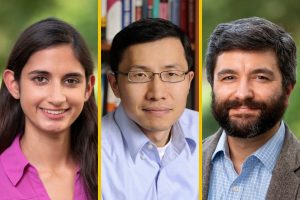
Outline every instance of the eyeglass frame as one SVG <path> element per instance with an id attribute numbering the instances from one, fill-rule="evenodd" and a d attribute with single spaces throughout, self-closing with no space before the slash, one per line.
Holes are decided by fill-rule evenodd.
<path id="1" fill-rule="evenodd" d="M 164 71 L 157 73 L 152 72 L 150 71 L 131 71 L 127 72 L 115 71 L 110 72 L 114 75 L 119 74 L 127 76 L 128 81 L 132 83 L 145 83 L 153 81 L 156 74 L 160 76 L 159 77 L 162 82 L 173 83 L 183 82 L 185 80 L 185 76 L 191 71 L 189 70 L 185 72 L 186 71 L 176 70 L 166 70 L 168 71 Z M 142 82 L 138 82 L 130 80 L 129 75 L 129 74 L 133 72 L 148 72 L 152 73 L 152 74 L 151 78 L 152 76 L 153 78 L 152 78 L 148 81 Z M 172 71 L 179 71 L 183 73 L 182 75 L 184 75 L 183 78 L 184 76 L 183 80 L 178 81 L 174 82 L 167 81 L 163 80 L 161 74 L 165 72 L 169 72 Z"/>

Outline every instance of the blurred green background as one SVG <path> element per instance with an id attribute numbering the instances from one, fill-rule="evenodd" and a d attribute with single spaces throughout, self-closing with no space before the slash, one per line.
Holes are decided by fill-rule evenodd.
<path id="1" fill-rule="evenodd" d="M 13 46 L 21 32 L 30 25 L 42 19 L 49 17 L 56 17 L 70 24 L 79 31 L 85 40 L 92 54 L 95 66 L 95 74 L 97 74 L 97 16 L 97 0 L 44 0 L 40 1 L 34 0 L 0 0 L 0 71 L 1 75 L 5 67 L 8 57 Z M 97 92 L 97 83 L 95 89 Z"/>
<path id="2" fill-rule="evenodd" d="M 228 22 L 240 18 L 256 16 L 265 18 L 285 28 L 293 37 L 297 45 L 298 50 L 297 54 L 298 58 L 298 63 L 300 63 L 299 47 L 300 43 L 300 3 L 296 0 L 253 0 L 249 1 L 233 0 L 203 0 L 203 66 L 203 81 L 202 96 L 203 128 L 203 139 L 215 132 L 219 127 L 218 125 L 212 116 L 210 107 L 211 99 L 211 88 L 206 79 L 204 61 L 208 39 L 214 28 L 220 23 Z M 300 88 L 299 77 L 297 76 L 298 81 L 290 98 L 290 103 L 283 119 L 288 123 L 290 129 L 300 138 Z M 297 74 L 298 76 L 300 71 L 299 66 L 297 66 Z"/>

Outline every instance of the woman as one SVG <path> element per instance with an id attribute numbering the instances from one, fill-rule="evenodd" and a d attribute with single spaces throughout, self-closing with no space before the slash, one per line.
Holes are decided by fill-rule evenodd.
<path id="1" fill-rule="evenodd" d="M 32 25 L 23 32 L 17 41 L 10 55 L 6 68 L 3 73 L 3 80 L 0 93 L 0 197 L 6 199 L 97 199 L 97 109 L 93 89 L 95 78 L 93 74 L 93 63 L 89 52 L 82 38 L 74 28 L 58 19 L 48 18 Z"/>

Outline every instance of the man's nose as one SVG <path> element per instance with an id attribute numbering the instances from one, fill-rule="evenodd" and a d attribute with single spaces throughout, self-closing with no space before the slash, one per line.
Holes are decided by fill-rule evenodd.
<path id="1" fill-rule="evenodd" d="M 166 83 L 162 81 L 159 73 L 154 73 L 152 79 L 148 84 L 147 92 L 146 97 L 149 100 L 156 100 L 165 99 L 166 97 L 165 85 Z"/>
<path id="2" fill-rule="evenodd" d="M 245 78 L 243 79 L 241 79 L 237 88 L 235 96 L 236 96 L 236 99 L 243 100 L 248 99 L 252 99 L 254 96 L 253 89 L 251 85 L 247 79 Z"/>

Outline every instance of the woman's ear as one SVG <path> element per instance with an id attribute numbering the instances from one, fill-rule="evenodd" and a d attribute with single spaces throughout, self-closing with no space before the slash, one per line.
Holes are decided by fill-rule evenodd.
<path id="1" fill-rule="evenodd" d="M 85 96 L 85 100 L 86 102 L 89 98 L 93 90 L 95 83 L 95 76 L 93 75 L 92 74 L 89 78 L 89 79 L 86 89 Z"/>
<path id="2" fill-rule="evenodd" d="M 5 71 L 4 69 L 3 76 L 3 80 L 7 88 L 10 93 L 15 99 L 19 99 L 20 97 L 20 91 L 19 84 L 17 80 L 15 80 L 14 74 L 15 73 L 11 70 L 6 69 Z"/>

